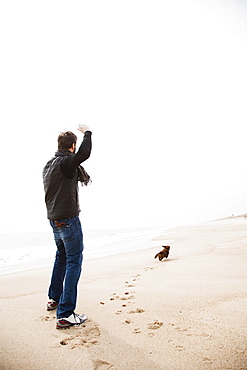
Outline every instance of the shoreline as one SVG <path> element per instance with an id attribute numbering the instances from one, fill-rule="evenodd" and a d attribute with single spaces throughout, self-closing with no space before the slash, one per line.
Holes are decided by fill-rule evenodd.
<path id="1" fill-rule="evenodd" d="M 132 250 L 129 245 L 126 254 L 127 253 L 138 250 L 149 248 L 144 246 L 155 240 L 159 240 L 159 234 L 163 238 L 165 238 L 166 234 L 171 234 L 172 230 L 187 227 L 193 227 L 216 223 L 219 225 L 221 223 L 227 224 L 229 222 L 245 222 L 247 219 L 247 214 L 236 216 L 230 216 L 225 218 L 202 222 L 195 224 L 190 224 L 171 226 L 157 226 L 147 227 L 127 228 L 92 230 L 88 230 L 84 231 L 85 236 L 84 261 L 91 259 L 126 253 L 119 250 L 115 250 L 114 246 L 121 244 L 126 245 L 132 242 L 133 246 Z M 36 256 L 36 259 L 22 261 L 4 266 L 0 266 L 0 276 L 19 272 L 48 267 L 52 268 L 56 251 L 56 247 L 53 238 L 52 232 L 34 232 L 28 233 L 13 233 L 0 234 L 0 252 L 8 249 L 11 250 L 13 248 L 18 251 L 22 248 L 32 250 L 37 253 L 36 248 L 45 248 L 45 257 L 41 258 Z M 95 233 L 96 244 L 98 238 L 98 234 L 104 237 L 109 233 L 112 236 L 116 234 L 119 239 L 106 241 L 96 249 L 101 250 L 94 256 L 94 246 L 92 251 L 89 244 L 92 240 L 92 234 Z M 5 245 L 13 235 L 15 236 L 14 241 L 10 242 L 14 245 L 9 248 Z M 166 240 L 166 243 L 172 243 L 174 239 L 170 239 Z M 21 240 L 20 245 L 16 247 L 16 242 L 17 244 L 20 236 Z M 137 233 L 137 236 L 131 237 L 129 235 Z M 27 253 L 26 250 L 23 254 L 25 259 Z M 142 243 L 137 249 L 136 245 Z M 112 245 L 112 251 L 108 251 Z M 48 244 L 44 244 L 44 239 Z M 128 240 L 126 243 L 126 234 Z M 102 249 L 104 250 L 102 254 Z"/>
<path id="2" fill-rule="evenodd" d="M 229 220 L 225 222 L 215 221 L 201 224 L 177 227 L 154 238 L 147 249 L 84 261 L 83 271 L 79 284 L 79 292 L 76 312 L 88 314 L 89 319 L 83 326 L 62 330 L 55 330 L 55 312 L 46 312 L 47 291 L 51 272 L 50 267 L 31 270 L 0 276 L 1 311 L 4 318 L 1 331 L 2 341 L 1 357 L 3 369 L 41 369 L 45 368 L 86 370 L 107 369 L 131 370 L 160 369 L 176 370 L 185 369 L 211 369 L 216 370 L 247 369 L 247 343 L 246 316 L 247 293 L 246 282 L 247 240 L 246 223 L 241 220 Z M 161 262 L 153 258 L 167 238 L 173 241 L 168 259 Z"/>
<path id="3" fill-rule="evenodd" d="M 2 275 L 38 268 L 53 266 L 56 248 L 52 233 L 40 233 L 26 233 L 22 234 L 19 242 L 20 233 L 14 234 L 4 235 L 4 238 L 0 239 L 0 250 L 1 254 L 0 275 Z M 121 246 L 128 252 L 140 249 L 145 249 L 150 243 L 153 237 L 170 229 L 167 227 L 162 227 L 157 227 L 128 228 L 118 229 L 94 230 L 84 232 L 84 248 L 83 257 L 86 262 L 88 259 L 101 258 L 110 255 L 117 255 L 123 253 Z"/>

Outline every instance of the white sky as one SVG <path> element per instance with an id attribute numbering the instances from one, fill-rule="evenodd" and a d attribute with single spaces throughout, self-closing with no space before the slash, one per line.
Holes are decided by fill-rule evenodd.
<path id="1" fill-rule="evenodd" d="M 9 1 L 1 2 L 0 10 L 1 52 L 0 64 L 1 124 L 1 209 L 0 232 L 51 230 L 46 218 L 41 170 L 56 150 L 58 132 L 70 130 L 76 133 L 79 141 L 83 137 L 76 129 L 78 124 L 87 123 L 93 131 L 93 149 L 91 158 L 83 165 L 93 179 L 91 187 L 80 189 L 83 228 L 167 225 L 191 223 L 247 212 L 246 142 L 247 100 L 247 8 L 245 0 L 185 0 L 65 1 Z"/>

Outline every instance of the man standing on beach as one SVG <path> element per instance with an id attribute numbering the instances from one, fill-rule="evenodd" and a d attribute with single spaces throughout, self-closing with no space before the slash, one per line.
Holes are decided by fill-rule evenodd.
<path id="1" fill-rule="evenodd" d="M 75 325 L 81 324 L 87 319 L 86 315 L 77 315 L 74 311 L 76 306 L 77 294 L 77 286 L 81 273 L 83 245 L 83 235 L 79 215 L 80 210 L 78 198 L 78 180 L 82 185 L 86 185 L 90 182 L 90 178 L 86 172 L 80 164 L 89 158 L 91 151 L 91 132 L 88 126 L 84 125 L 80 125 L 77 129 L 85 135 L 77 153 L 75 154 L 77 138 L 72 132 L 68 131 L 60 134 L 58 138 L 58 150 L 53 158 L 47 162 L 43 170 L 43 179 L 45 194 L 45 199 L 47 210 L 47 216 L 53 230 L 57 250 L 48 294 L 49 298 L 47 305 L 47 310 L 52 310 L 57 308 L 57 328 L 66 328 Z"/>

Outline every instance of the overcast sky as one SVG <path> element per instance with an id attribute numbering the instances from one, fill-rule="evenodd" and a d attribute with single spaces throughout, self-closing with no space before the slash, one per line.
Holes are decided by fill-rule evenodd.
<path id="1" fill-rule="evenodd" d="M 79 143 L 83 136 L 77 129 L 78 124 L 86 123 L 91 127 L 93 134 L 93 149 L 91 158 L 83 164 L 93 181 L 89 188 L 80 188 L 81 218 L 84 229 L 161 225 L 165 226 L 198 222 L 247 212 L 246 137 L 247 107 L 247 6 L 245 1 L 234 0 L 142 1 L 138 0 L 114 1 L 9 1 L 1 2 L 0 16 L 1 46 L 0 72 L 1 114 L 1 209 L 0 232 L 51 230 L 46 217 L 42 179 L 42 168 L 57 149 L 57 137 L 60 132 L 70 130 L 77 133 Z"/>

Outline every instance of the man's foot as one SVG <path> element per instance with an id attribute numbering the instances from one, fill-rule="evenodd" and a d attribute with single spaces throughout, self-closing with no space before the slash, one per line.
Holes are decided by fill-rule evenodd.
<path id="1" fill-rule="evenodd" d="M 58 304 L 55 300 L 51 299 L 49 299 L 49 301 L 47 303 L 47 311 L 55 310 L 57 308 Z"/>
<path id="2" fill-rule="evenodd" d="M 81 315 L 78 315 L 74 313 L 67 318 L 61 318 L 57 319 L 56 329 L 68 328 L 72 326 L 77 326 L 82 324 L 87 320 L 87 316 L 85 314 Z"/>

